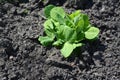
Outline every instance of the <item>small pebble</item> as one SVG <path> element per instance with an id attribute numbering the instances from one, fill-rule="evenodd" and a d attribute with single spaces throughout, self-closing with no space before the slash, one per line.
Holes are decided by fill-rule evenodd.
<path id="1" fill-rule="evenodd" d="M 10 60 L 14 60 L 12 59 L 15 57 L 11 56 L 9 58 Z"/>

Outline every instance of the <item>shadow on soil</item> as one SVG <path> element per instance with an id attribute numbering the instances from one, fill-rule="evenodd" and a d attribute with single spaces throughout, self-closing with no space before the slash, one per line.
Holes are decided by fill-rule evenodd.
<path id="1" fill-rule="evenodd" d="M 48 1 L 44 1 L 42 2 L 44 6 L 51 4 L 56 5 L 57 7 L 57 5 L 66 7 L 71 8 L 82 9 L 82 10 L 91 8 L 94 3 L 93 4 L 93 0 L 46 0 Z"/>
<path id="2" fill-rule="evenodd" d="M 99 63 L 97 64 L 101 64 L 104 65 L 104 60 L 102 59 L 103 53 L 105 50 L 107 46 L 101 43 L 101 41 L 97 40 L 95 41 L 90 43 L 84 42 L 87 44 L 85 46 L 80 49 L 81 48 L 77 48 L 72 55 L 72 56 L 67 59 L 68 62 L 73 62 L 74 60 L 74 64 L 77 64 L 80 69 L 81 70 L 86 69 L 90 69 L 91 67 L 91 65 L 96 66 L 95 60 L 96 62 L 96 59 Z M 78 53 L 75 55 L 73 54 Z"/>

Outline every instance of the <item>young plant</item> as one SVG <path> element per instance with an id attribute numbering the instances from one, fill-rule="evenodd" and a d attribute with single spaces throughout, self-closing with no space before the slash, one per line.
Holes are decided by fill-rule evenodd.
<path id="1" fill-rule="evenodd" d="M 73 14 L 68 14 L 63 10 L 64 9 L 60 7 L 56 7 L 52 5 L 48 5 L 44 10 L 44 14 L 47 19 L 44 23 L 44 29 L 46 36 L 39 36 L 38 40 L 39 40 L 42 45 L 47 46 L 51 44 L 55 46 L 62 46 L 61 51 L 62 55 L 65 57 L 69 57 L 75 48 L 80 47 L 84 44 L 80 41 L 82 41 L 86 39 L 91 40 L 95 39 L 98 35 L 99 33 L 99 29 L 95 27 L 90 24 L 89 19 L 87 15 L 80 12 L 80 10 L 78 10 L 72 13 Z"/>

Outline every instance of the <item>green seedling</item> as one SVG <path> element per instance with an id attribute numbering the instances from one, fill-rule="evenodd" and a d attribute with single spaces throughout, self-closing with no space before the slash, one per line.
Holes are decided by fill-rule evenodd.
<path id="1" fill-rule="evenodd" d="M 99 33 L 99 29 L 90 24 L 90 23 L 89 19 L 87 15 L 80 12 L 80 10 L 78 10 L 74 12 L 71 14 L 67 14 L 64 10 L 64 9 L 60 7 L 56 7 L 52 5 L 48 5 L 44 10 L 44 14 L 47 20 L 44 23 L 44 29 L 46 36 L 39 36 L 38 40 L 39 40 L 42 45 L 47 46 L 51 44 L 54 46 L 62 46 L 61 50 L 60 50 L 62 54 L 65 58 L 69 57 L 75 48 L 83 46 L 84 43 L 80 42 L 82 41 L 88 39 L 86 40 L 91 40 L 95 39 L 98 35 Z"/>

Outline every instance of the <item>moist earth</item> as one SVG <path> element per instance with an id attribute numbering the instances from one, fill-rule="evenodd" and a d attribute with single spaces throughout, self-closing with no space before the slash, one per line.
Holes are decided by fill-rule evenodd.
<path id="1" fill-rule="evenodd" d="M 25 0 L 25 2 L 18 0 L 18 2 L 7 2 L 0 4 L 0 80 L 120 80 L 120 0 Z M 77 56 L 73 55 L 70 57 L 65 59 L 61 54 L 58 48 L 50 46 L 49 47 L 45 47 L 40 44 L 38 40 L 39 36 L 44 34 L 43 25 L 43 24 L 45 20 L 43 17 L 43 10 L 45 6 L 50 5 L 48 4 L 52 4 L 57 6 L 61 6 L 69 13 L 79 9 L 84 13 L 88 14 L 90 18 L 90 20 L 92 24 L 100 29 L 100 34 L 98 40 L 97 40 L 93 42 L 87 42 L 86 40 L 86 45 L 80 49 Z"/>

